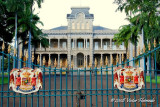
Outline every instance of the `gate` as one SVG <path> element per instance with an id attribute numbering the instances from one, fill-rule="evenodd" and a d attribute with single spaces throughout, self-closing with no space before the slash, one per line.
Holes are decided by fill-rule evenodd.
<path id="1" fill-rule="evenodd" d="M 2 57 L 1 64 L 0 87 L 1 88 L 0 93 L 1 93 L 0 98 L 0 103 L 1 107 L 7 107 L 11 106 L 16 107 L 31 107 L 62 107 L 115 107 L 123 107 L 131 107 L 131 105 L 137 107 L 151 106 L 152 107 L 159 107 L 160 105 L 159 101 L 160 97 L 160 77 L 158 73 L 160 71 L 158 68 L 157 63 L 160 53 L 160 45 L 154 46 L 153 50 L 149 44 L 148 48 L 144 49 L 143 54 L 139 49 L 138 56 L 132 58 L 134 59 L 129 61 L 129 55 L 128 53 L 125 61 L 122 54 L 122 61 L 120 65 L 117 56 L 117 64 L 115 65 L 108 66 L 108 61 L 105 62 L 106 66 L 104 67 L 97 67 L 97 61 L 95 58 L 94 67 L 86 68 L 78 70 L 73 68 L 73 63 L 71 68 L 65 67 L 67 68 L 61 68 L 51 67 L 51 60 L 48 61 L 49 67 L 45 67 L 45 58 L 43 58 L 43 66 L 32 64 L 32 68 L 38 68 L 42 69 L 43 73 L 43 87 L 38 92 L 26 95 L 18 93 L 13 92 L 9 87 L 10 70 L 12 69 L 12 61 L 15 68 L 16 66 L 16 62 L 20 62 L 20 68 L 27 66 L 27 61 L 23 61 L 21 53 L 19 58 L 16 58 L 16 54 L 15 51 L 13 57 L 10 53 L 10 48 L 8 49 L 8 53 L 4 53 L 4 45 L 2 46 L 1 59 Z M 115 68 L 120 66 L 124 67 L 125 66 L 129 66 L 137 67 L 142 66 L 141 63 L 144 63 L 144 76 L 145 86 L 141 90 L 134 92 L 127 92 L 121 91 L 114 87 L 114 77 L 113 73 Z M 32 62 L 34 61 L 34 57 L 32 54 Z M 154 62 L 154 68 L 150 66 Z M 39 58 L 38 56 L 37 61 L 39 65 Z M 148 67 L 146 67 L 146 62 L 148 62 Z M 56 62 L 53 64 L 56 65 Z M 130 65 L 132 61 L 132 65 Z M 154 73 L 154 77 L 152 76 Z M 113 60 L 110 61 L 113 62 Z M 102 66 L 102 60 L 101 63 Z"/>

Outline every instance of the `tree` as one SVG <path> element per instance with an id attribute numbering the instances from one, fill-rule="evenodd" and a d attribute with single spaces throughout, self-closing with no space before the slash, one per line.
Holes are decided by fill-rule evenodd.
<path id="1" fill-rule="evenodd" d="M 160 38 L 158 38 L 160 34 L 160 16 L 156 14 L 159 13 L 158 8 L 160 6 L 160 2 L 157 0 L 129 0 L 125 1 L 121 0 L 115 0 L 115 3 L 119 5 L 118 6 L 117 11 L 125 11 L 126 15 L 130 18 L 130 23 L 135 26 L 132 26 L 131 25 L 131 29 L 135 29 L 133 27 L 136 29 L 137 33 L 135 33 L 135 37 L 142 33 L 140 32 L 143 31 L 144 31 L 144 38 L 143 40 L 145 45 L 149 44 L 147 42 L 149 39 L 152 44 L 155 38 L 157 42 L 160 41 Z M 160 60 L 157 60 L 157 62 L 160 62 Z M 159 56 L 158 53 L 157 56 Z M 152 46 L 153 48 L 153 43 Z M 153 55 L 152 58 L 153 60 Z M 157 59 L 159 59 L 158 57 Z"/>

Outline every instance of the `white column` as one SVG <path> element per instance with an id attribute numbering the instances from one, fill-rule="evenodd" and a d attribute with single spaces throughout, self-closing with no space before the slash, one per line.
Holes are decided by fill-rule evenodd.
<path id="1" fill-rule="evenodd" d="M 40 66 L 42 66 L 42 55 L 40 53 Z"/>
<path id="2" fill-rule="evenodd" d="M 112 54 L 110 54 L 110 67 L 112 65 L 113 61 L 113 59 L 111 64 L 111 60 Z"/>
<path id="3" fill-rule="evenodd" d="M 41 41 L 40 43 L 40 51 L 41 49 Z"/>
<path id="4" fill-rule="evenodd" d="M 87 45 L 87 38 L 86 41 L 86 48 L 88 48 Z"/>
<path id="5" fill-rule="evenodd" d="M 102 48 L 102 38 L 101 40 L 101 50 Z"/>
<path id="6" fill-rule="evenodd" d="M 49 40 L 49 49 L 50 47 L 51 43 L 50 45 L 51 41 L 50 43 L 50 37 Z"/>
<path id="7" fill-rule="evenodd" d="M 75 39 L 75 48 L 77 48 L 77 39 Z"/>
<path id="8" fill-rule="evenodd" d="M 87 59 L 88 55 L 86 55 L 86 69 L 88 65 L 88 60 Z"/>
<path id="9" fill-rule="evenodd" d="M 100 62 L 101 60 L 102 58 L 102 67 L 103 65 L 103 54 L 101 54 L 101 57 Z"/>
<path id="10" fill-rule="evenodd" d="M 75 54 L 75 66 L 77 69 L 77 56 Z"/>
<path id="11" fill-rule="evenodd" d="M 112 39 L 110 39 L 110 48 L 112 48 Z"/>
<path id="12" fill-rule="evenodd" d="M 58 39 L 58 50 L 60 47 L 60 39 Z"/>
<path id="13" fill-rule="evenodd" d="M 85 47 L 85 38 L 84 40 L 84 49 Z"/>
<path id="14" fill-rule="evenodd" d="M 85 66 L 85 54 L 84 56 L 84 68 Z"/>
<path id="15" fill-rule="evenodd" d="M 119 54 L 119 64 L 121 64 L 121 54 Z"/>

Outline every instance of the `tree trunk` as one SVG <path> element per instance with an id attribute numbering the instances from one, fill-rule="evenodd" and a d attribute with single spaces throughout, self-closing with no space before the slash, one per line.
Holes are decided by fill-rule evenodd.
<path id="1" fill-rule="evenodd" d="M 15 41 L 14 48 L 17 49 L 17 12 L 15 12 Z M 18 60 L 17 62 L 15 58 L 14 61 L 13 68 L 17 68 L 17 64 Z M 18 53 L 17 54 L 18 56 Z"/>

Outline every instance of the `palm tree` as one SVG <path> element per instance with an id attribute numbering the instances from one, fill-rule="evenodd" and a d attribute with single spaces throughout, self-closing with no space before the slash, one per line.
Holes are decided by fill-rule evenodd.
<path id="1" fill-rule="evenodd" d="M 31 17 L 30 22 L 32 19 L 32 8 L 35 2 L 36 2 L 39 8 L 41 8 L 41 3 L 44 1 L 42 0 L 29 0 L 28 4 L 29 3 L 28 7 L 29 6 L 31 13 Z M 29 57 L 28 60 L 29 58 L 28 63 L 30 68 L 31 64 L 31 29 L 30 27 L 29 36 L 28 49 L 28 53 Z"/>
<path id="2" fill-rule="evenodd" d="M 136 26 L 135 28 L 137 32 L 135 36 L 139 34 L 143 29 L 144 33 L 144 37 L 143 42 L 146 46 L 147 44 L 146 40 L 147 42 L 150 39 L 153 43 L 153 38 L 154 38 L 158 41 L 159 41 L 159 37 L 158 39 L 159 34 L 160 28 L 159 29 L 160 23 L 159 24 L 160 17 L 157 15 L 158 9 L 157 9 L 160 5 L 160 4 L 159 0 L 129 0 L 125 1 L 121 0 L 115 0 L 115 3 L 119 5 L 118 6 L 117 10 L 120 11 L 125 11 L 126 15 L 130 17 L 131 20 L 129 21 L 132 23 Z M 134 16 L 132 16 L 128 13 L 130 13 Z M 158 61 L 159 63 L 160 61 L 160 60 Z"/>

